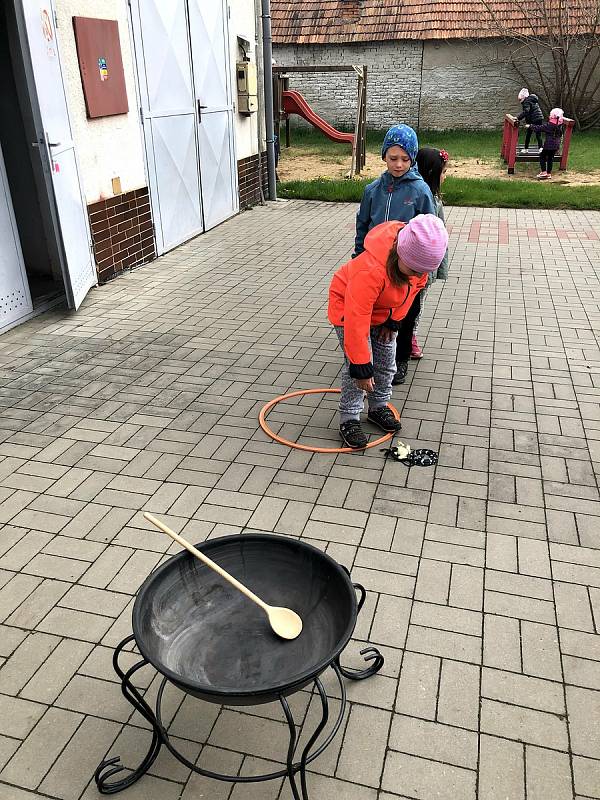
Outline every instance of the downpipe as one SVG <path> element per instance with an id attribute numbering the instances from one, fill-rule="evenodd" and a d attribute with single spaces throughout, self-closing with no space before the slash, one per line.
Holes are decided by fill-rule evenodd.
<path id="1" fill-rule="evenodd" d="M 273 83 L 272 60 L 272 42 L 271 23 L 270 0 L 261 0 L 262 39 L 263 49 L 263 68 L 264 102 L 267 160 L 268 186 L 269 200 L 277 200 L 276 179 L 275 150 L 273 106 Z"/>

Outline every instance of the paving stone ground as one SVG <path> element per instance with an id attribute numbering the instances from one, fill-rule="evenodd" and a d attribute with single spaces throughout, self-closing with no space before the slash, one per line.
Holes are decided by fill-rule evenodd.
<path id="1" fill-rule="evenodd" d="M 333 745 L 311 766 L 311 800 L 558 800 L 600 798 L 600 282 L 600 214 L 450 208 L 451 278 L 430 291 L 421 330 L 426 355 L 393 398 L 403 417 L 405 441 L 440 450 L 438 467 L 418 469 L 384 461 L 377 448 L 359 455 L 312 455 L 275 444 L 258 428 L 258 411 L 267 400 L 291 389 L 336 386 L 341 357 L 325 316 L 328 277 L 352 250 L 355 207 L 299 201 L 273 204 L 244 214 L 143 268 L 93 291 L 77 314 L 56 310 L 0 337 L 0 800 L 96 798 L 92 772 L 105 753 L 120 754 L 125 764 L 135 767 L 149 744 L 149 732 L 121 695 L 110 661 L 113 647 L 131 630 L 132 597 L 150 571 L 179 548 L 143 521 L 142 512 L 150 509 L 192 541 L 238 531 L 273 531 L 309 540 L 349 567 L 369 593 L 345 661 L 357 665 L 357 650 L 367 642 L 377 644 L 387 659 L 380 675 L 349 687 L 349 712 Z M 213 769 L 255 771 L 284 758 L 286 732 L 277 706 L 227 710 L 172 693 L 166 693 L 172 736 L 189 758 Z M 291 797 L 287 784 L 230 785 L 199 778 L 163 752 L 148 775 L 122 798 L 267 800 Z M 271 412 L 272 426 L 284 436 L 327 446 L 337 442 L 335 398 L 314 395 Z M 306 691 L 291 698 L 297 718 L 315 713 Z M 158 681 L 144 670 L 138 684 L 152 696 Z"/>

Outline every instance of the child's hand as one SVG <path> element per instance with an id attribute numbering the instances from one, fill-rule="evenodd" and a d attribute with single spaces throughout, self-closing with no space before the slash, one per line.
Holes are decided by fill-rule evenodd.
<path id="1" fill-rule="evenodd" d="M 355 379 L 355 383 L 357 387 L 363 391 L 368 392 L 368 393 L 373 392 L 375 387 L 373 378 L 369 378 L 365 379 Z"/>

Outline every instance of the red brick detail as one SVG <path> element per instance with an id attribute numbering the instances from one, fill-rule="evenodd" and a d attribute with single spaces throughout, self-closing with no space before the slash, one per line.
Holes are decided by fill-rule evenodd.
<path id="1" fill-rule="evenodd" d="M 88 212 L 99 282 L 104 283 L 124 271 L 139 266 L 156 258 L 156 251 L 153 233 L 152 216 L 148 190 L 144 187 L 108 199 L 99 201 L 88 206 Z"/>
<path id="2" fill-rule="evenodd" d="M 468 242 L 473 243 L 478 243 L 481 231 L 481 221 L 472 221 L 470 227 L 468 238 Z"/>
<path id="3" fill-rule="evenodd" d="M 261 183 L 264 197 L 268 199 L 267 152 L 263 152 L 260 158 L 260 181 L 259 178 L 259 158 L 258 154 L 239 160 L 238 165 L 239 205 L 241 210 L 252 206 L 262 201 L 260 189 Z"/>
<path id="4" fill-rule="evenodd" d="M 507 220 L 500 220 L 498 223 L 498 244 L 509 244 L 510 237 L 509 232 L 509 225 Z"/>

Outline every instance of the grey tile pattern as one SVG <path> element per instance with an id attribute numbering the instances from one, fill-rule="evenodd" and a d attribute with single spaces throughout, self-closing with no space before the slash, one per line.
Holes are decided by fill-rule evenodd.
<path id="1" fill-rule="evenodd" d="M 110 663 L 112 647 L 130 631 L 131 600 L 147 573 L 178 548 L 148 526 L 141 513 L 149 509 L 193 541 L 246 530 L 266 530 L 304 538 L 349 567 L 369 592 L 346 659 L 356 666 L 359 647 L 375 642 L 387 658 L 382 673 L 368 682 L 350 686 L 348 714 L 332 747 L 311 765 L 311 797 L 351 800 L 587 800 L 600 797 L 600 214 L 450 208 L 451 278 L 430 291 L 420 332 L 426 355 L 392 399 L 402 413 L 404 440 L 440 451 L 438 467 L 422 470 L 384 461 L 377 448 L 361 454 L 314 454 L 288 449 L 268 439 L 258 427 L 258 411 L 267 400 L 293 389 L 336 387 L 341 357 L 325 316 L 327 279 L 353 246 L 353 206 L 286 201 L 249 211 L 139 270 L 93 291 L 76 315 L 54 310 L 0 337 L 0 799 L 46 796 L 74 800 L 97 797 L 91 774 L 104 753 L 118 751 L 127 766 L 138 763 L 148 742 L 148 728 L 123 700 Z M 169 690 L 164 711 L 181 750 L 210 769 L 255 772 L 284 758 L 284 726 L 277 706 L 233 710 L 201 703 Z M 288 784 L 230 786 L 191 775 L 166 752 L 126 798 L 290 799 Z M 269 424 L 285 438 L 337 447 L 335 395 L 310 395 L 272 410 Z M 310 724 L 317 710 L 306 691 L 290 699 L 296 716 Z M 157 692 L 157 680 L 145 669 L 136 680 L 149 699 Z"/>

